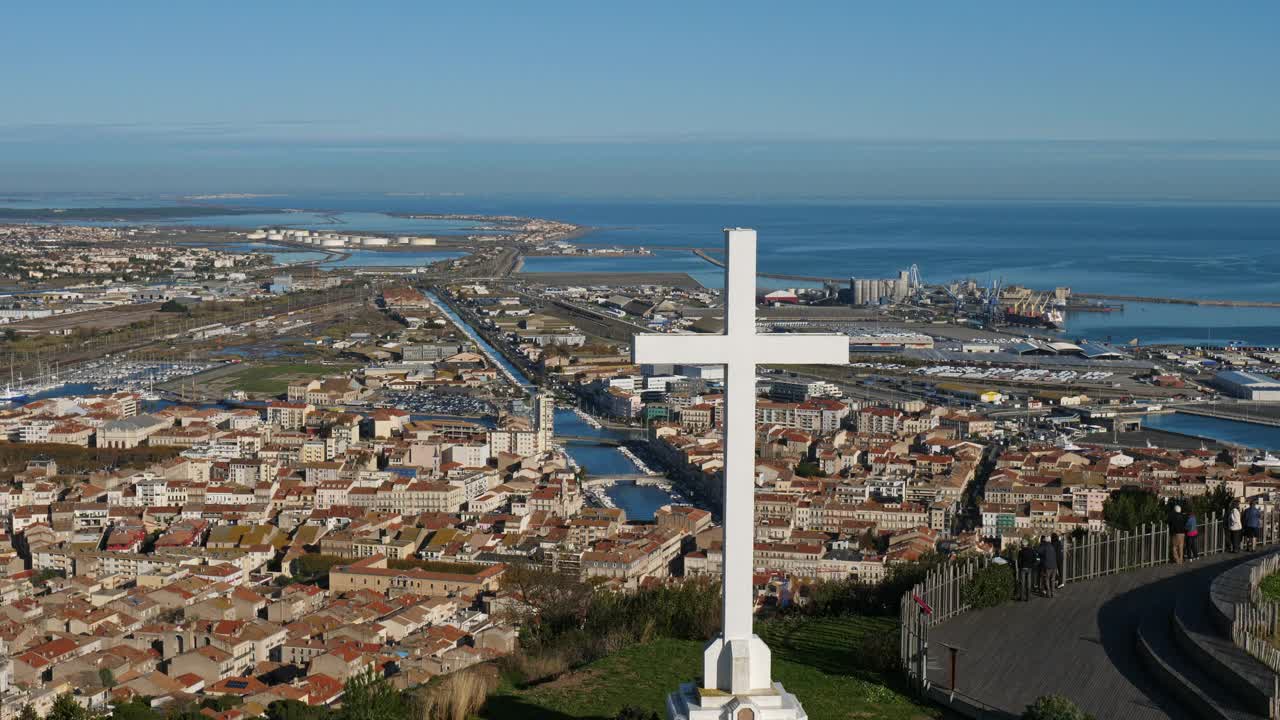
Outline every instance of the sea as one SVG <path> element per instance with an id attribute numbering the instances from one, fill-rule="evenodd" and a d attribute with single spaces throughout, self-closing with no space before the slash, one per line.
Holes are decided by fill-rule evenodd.
<path id="1" fill-rule="evenodd" d="M 759 264 L 761 272 L 833 278 L 888 277 L 915 264 L 926 283 L 971 279 L 986 285 L 994 281 L 1043 289 L 1065 286 L 1079 292 L 1146 297 L 1280 301 L 1280 205 L 1244 204 L 1028 202 L 694 202 L 675 200 L 604 200 L 541 196 L 478 196 L 360 193 L 190 199 L 179 195 L 63 194 L 7 194 L 0 198 L 0 208 L 221 206 L 255 210 L 251 213 L 179 218 L 148 224 L 234 228 L 284 226 L 356 232 L 450 235 L 475 231 L 478 221 L 450 218 L 410 219 L 394 214 L 508 215 L 557 219 L 592 228 L 573 242 L 648 248 L 652 255 L 617 257 L 536 257 L 525 259 L 524 272 L 594 271 L 685 272 L 709 288 L 723 286 L 723 271 L 693 254 L 690 248 L 719 249 L 724 226 L 752 227 L 759 231 Z M 1069 312 L 1061 337 L 1071 340 L 1280 347 L 1280 308 L 1203 306 L 1125 301 L 1121 313 Z M 1172 414 L 1151 418 L 1150 426 L 1280 451 L 1280 429 Z M 339 263 L 345 266 L 430 263 L 457 254 L 426 250 L 412 253 L 353 252 Z M 568 450 L 595 474 L 622 472 L 628 463 L 612 448 L 582 443 Z M 667 499 L 646 489 L 620 485 L 609 494 L 634 517 L 644 518 Z M 313 252 L 280 252 L 273 246 L 247 243 L 238 250 L 271 252 L 280 263 L 319 259 Z M 813 283 L 760 278 L 760 287 L 802 287 Z"/>
<path id="2" fill-rule="evenodd" d="M 102 194 L 8 195 L 0 199 L 0 208 L 81 207 L 131 207 L 202 204 L 261 210 L 252 214 L 176 219 L 154 224 L 253 228 L 268 225 L 412 234 L 462 234 L 477 226 L 471 219 L 405 219 L 388 213 L 424 213 L 548 217 L 593 228 L 574 242 L 650 248 L 652 255 L 620 257 L 535 257 L 526 259 L 523 271 L 683 271 L 708 287 L 721 287 L 724 273 L 687 248 L 719 248 L 723 226 L 753 227 L 759 231 L 759 264 L 762 272 L 832 278 L 888 277 L 915 264 L 926 283 L 973 279 L 985 285 L 995 281 L 1044 289 L 1065 286 L 1079 292 L 1146 297 L 1280 301 L 1280 205 L 1156 203 L 1000 202 L 833 203 L 715 202 L 574 199 L 551 196 L 474 196 L 364 193 L 291 195 L 189 200 L 182 197 Z M 1280 346 L 1280 309 L 1123 302 L 1122 313 L 1069 313 L 1063 338 L 1120 342 Z M 390 253 L 358 252 L 340 262 L 347 266 L 389 262 Z M 396 254 L 395 264 L 413 264 L 452 257 L 441 252 Z M 813 283 L 761 278 L 761 287 L 802 287 Z M 314 258 L 309 255 L 278 253 L 283 262 Z"/>

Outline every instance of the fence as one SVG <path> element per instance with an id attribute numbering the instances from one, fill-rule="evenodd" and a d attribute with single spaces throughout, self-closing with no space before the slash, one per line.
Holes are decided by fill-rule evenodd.
<path id="1" fill-rule="evenodd" d="M 900 661 L 911 684 L 923 692 L 930 688 L 931 682 L 928 677 L 928 628 L 971 609 L 962 600 L 963 588 L 976 572 L 990 563 L 983 558 L 950 562 L 931 570 L 923 581 L 904 594 L 900 601 Z M 1166 525 L 1144 525 L 1132 532 L 1112 530 L 1065 542 L 1061 572 L 1063 582 L 1076 582 L 1170 562 L 1170 533 Z M 1196 540 L 1198 555 L 1218 554 L 1227 548 L 1224 520 L 1216 518 L 1201 524 Z M 1262 534 L 1264 541 L 1274 542 L 1280 535 L 1280 513 L 1269 513 L 1265 520 Z"/>
<path id="2" fill-rule="evenodd" d="M 976 557 L 941 566 L 930 571 L 925 579 L 900 599 L 900 615 L 901 625 L 900 642 L 901 661 L 910 678 L 922 688 L 927 688 L 927 631 L 929 626 L 959 614 L 969 609 L 962 599 L 963 585 L 979 570 L 991 563 L 986 557 Z"/>
<path id="3" fill-rule="evenodd" d="M 1280 570 L 1280 555 L 1270 555 L 1250 569 L 1249 586 L 1249 602 L 1236 603 L 1232 628 L 1232 638 L 1235 645 L 1244 650 L 1275 672 L 1280 673 L 1280 652 L 1275 643 L 1280 630 L 1280 605 L 1265 598 L 1260 587 L 1266 577 Z"/>

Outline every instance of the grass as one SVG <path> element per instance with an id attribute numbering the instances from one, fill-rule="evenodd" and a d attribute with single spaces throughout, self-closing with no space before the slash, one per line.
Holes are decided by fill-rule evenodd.
<path id="1" fill-rule="evenodd" d="M 284 393 L 290 383 L 301 380 L 333 375 L 341 375 L 356 366 L 352 364 L 325 365 L 302 363 L 258 365 L 244 369 L 230 378 L 232 388 L 254 393 L 270 394 L 274 395 Z"/>
<path id="2" fill-rule="evenodd" d="M 1260 584 L 1259 587 L 1264 599 L 1270 602 L 1280 603 L 1280 573 L 1274 573 L 1264 578 Z"/>
<path id="3" fill-rule="evenodd" d="M 850 617 L 757 624 L 757 632 L 768 642 L 773 654 L 774 679 L 798 696 L 811 720 L 912 720 L 939 717 L 939 710 L 915 702 L 902 693 L 896 680 L 860 668 L 858 647 L 871 634 L 887 634 L 897 638 L 895 623 L 890 619 Z M 665 697 L 683 683 L 701 675 L 702 642 L 662 639 L 627 649 L 543 684 L 521 689 L 504 683 L 477 716 L 483 720 L 500 720 L 516 717 L 529 720 L 613 719 L 623 707 L 633 706 L 665 716 Z"/>

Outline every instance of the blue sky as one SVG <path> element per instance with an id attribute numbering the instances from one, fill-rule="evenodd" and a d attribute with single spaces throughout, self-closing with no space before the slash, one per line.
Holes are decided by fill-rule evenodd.
<path id="1" fill-rule="evenodd" d="M 7 6 L 0 33 L 5 72 L 0 129 L 0 190 L 258 191 L 321 190 L 547 192 L 614 195 L 725 196 L 1085 197 L 1280 200 L 1280 95 L 1272 88 L 1280 71 L 1280 4 L 1272 2 L 890 3 L 836 2 L 634 3 L 586 2 L 367 3 L 279 2 L 162 3 L 137 1 L 121 3 L 29 3 Z"/>

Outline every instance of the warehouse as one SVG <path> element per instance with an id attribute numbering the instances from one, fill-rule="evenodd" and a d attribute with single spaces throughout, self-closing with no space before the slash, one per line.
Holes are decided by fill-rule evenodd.
<path id="1" fill-rule="evenodd" d="M 1225 371 L 1217 374 L 1211 384 L 1226 394 L 1239 398 L 1256 401 L 1280 401 L 1280 382 L 1271 377 L 1255 373 L 1232 371 Z"/>
<path id="2" fill-rule="evenodd" d="M 933 338 L 927 335 L 905 332 L 883 332 L 872 334 L 854 334 L 849 337 L 850 350 L 854 352 L 885 351 L 897 351 L 905 349 L 931 349 L 935 346 Z"/>

